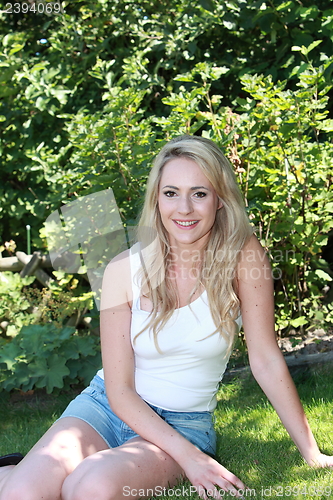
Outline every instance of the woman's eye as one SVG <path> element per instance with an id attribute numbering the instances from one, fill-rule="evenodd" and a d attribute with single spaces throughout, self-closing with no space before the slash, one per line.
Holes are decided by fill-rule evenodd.
<path id="1" fill-rule="evenodd" d="M 174 197 L 172 196 L 176 195 L 176 193 L 172 191 L 167 191 L 163 193 L 165 194 L 164 195 L 168 197 Z"/>
<path id="2" fill-rule="evenodd" d="M 162 193 L 164 194 L 164 195 L 171 198 L 177 196 L 177 193 L 173 191 L 169 190 Z M 199 198 L 203 198 L 207 196 L 207 193 L 203 192 L 197 192 L 192 196 Z"/>

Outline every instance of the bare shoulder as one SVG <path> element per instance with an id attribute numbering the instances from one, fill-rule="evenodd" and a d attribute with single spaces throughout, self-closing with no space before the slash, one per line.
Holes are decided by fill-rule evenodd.
<path id="1" fill-rule="evenodd" d="M 263 256 L 267 254 L 266 253 L 255 234 L 253 234 L 246 243 L 243 248 L 241 252 L 241 259 L 251 262 L 259 258 L 259 260 L 263 260 Z"/>
<path id="2" fill-rule="evenodd" d="M 237 268 L 237 276 L 236 283 L 237 293 L 241 303 L 242 313 L 250 308 L 258 311 L 257 307 L 261 306 L 261 313 L 263 308 L 270 306 L 274 301 L 274 291 L 272 273 L 270 263 L 265 251 L 256 237 L 253 235 L 242 250 Z"/>
<path id="3" fill-rule="evenodd" d="M 271 267 L 265 251 L 256 237 L 253 235 L 243 249 L 240 258 L 237 270 L 237 291 L 240 302 L 244 328 L 245 332 L 250 332 L 253 328 L 258 329 L 260 324 L 266 322 L 265 329 L 268 322 L 270 331 L 272 326 L 272 319 L 274 322 L 274 291 Z"/>
<path id="4" fill-rule="evenodd" d="M 101 309 L 108 309 L 119 306 L 123 304 L 130 303 L 132 299 L 131 272 L 130 261 L 130 250 L 126 250 L 113 258 L 106 267 L 103 278 L 101 301 Z"/>
<path id="5" fill-rule="evenodd" d="M 106 281 L 110 280 L 115 281 L 119 281 L 119 285 L 121 286 L 123 281 L 122 278 L 124 278 L 128 275 L 130 275 L 130 250 L 127 249 L 116 256 L 109 262 L 105 269 L 103 280 L 103 286 Z"/>
<path id="6" fill-rule="evenodd" d="M 126 250 L 120 253 L 113 258 L 108 264 L 106 268 L 106 272 L 115 272 L 119 269 L 123 269 L 130 265 L 130 251 L 131 250 L 127 249 Z"/>
<path id="7" fill-rule="evenodd" d="M 255 235 L 252 235 L 241 251 L 237 271 L 237 280 L 249 283 L 253 283 L 260 279 L 271 281 L 272 277 L 270 262 L 264 249 Z"/>

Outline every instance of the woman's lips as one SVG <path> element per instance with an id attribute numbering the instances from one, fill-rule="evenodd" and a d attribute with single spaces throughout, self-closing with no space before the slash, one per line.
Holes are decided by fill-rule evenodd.
<path id="1" fill-rule="evenodd" d="M 197 220 L 173 220 L 173 221 L 177 227 L 187 230 L 192 229 L 198 225 L 199 221 Z"/>

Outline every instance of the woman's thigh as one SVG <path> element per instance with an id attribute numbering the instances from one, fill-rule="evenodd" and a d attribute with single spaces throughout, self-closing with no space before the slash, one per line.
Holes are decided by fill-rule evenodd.
<path id="1" fill-rule="evenodd" d="M 7 476 L 0 491 L 0 500 L 31 500 L 60 500 L 61 488 L 66 477 L 87 457 L 108 447 L 99 434 L 88 423 L 76 418 L 68 417 L 57 421 L 36 444 L 27 455 Z"/>
<path id="2" fill-rule="evenodd" d="M 156 494 L 161 496 L 161 491 L 177 484 L 184 476 L 182 469 L 170 456 L 153 444 L 137 437 L 116 448 L 105 450 L 85 459 L 64 482 L 62 493 L 62 500 L 112 500 L 124 498 L 136 499 L 141 498 L 148 498 Z"/>

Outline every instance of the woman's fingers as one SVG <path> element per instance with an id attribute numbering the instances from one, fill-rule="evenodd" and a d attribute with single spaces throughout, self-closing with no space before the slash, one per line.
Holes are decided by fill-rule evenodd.
<path id="1" fill-rule="evenodd" d="M 202 483 L 199 487 L 197 493 L 198 491 L 199 496 L 205 500 L 212 498 L 220 500 L 225 496 L 225 492 L 229 493 L 235 498 L 243 498 L 247 488 L 241 480 L 236 476 L 225 468 L 221 475 L 217 475 L 213 478 L 210 478 L 211 480 L 202 481 Z"/>
<path id="2" fill-rule="evenodd" d="M 245 489 L 237 489 L 232 485 L 221 487 L 212 485 L 207 487 L 200 486 L 197 491 L 198 495 L 205 500 L 214 499 L 219 500 L 223 500 L 225 493 L 230 493 L 233 498 L 244 499 Z"/>
<path id="3" fill-rule="evenodd" d="M 219 500 L 225 496 L 225 492 L 229 492 L 236 498 L 241 498 L 246 490 L 247 489 L 243 482 L 234 474 L 224 467 L 214 459 L 196 449 L 193 455 L 188 455 L 186 458 L 186 464 L 182 465 L 186 475 L 196 489 L 198 495 L 205 500 L 212 498 Z"/>
<path id="4" fill-rule="evenodd" d="M 223 473 L 217 477 L 215 484 L 217 486 L 226 491 L 232 492 L 234 494 L 239 491 L 239 490 L 244 491 L 247 489 L 244 483 L 234 474 L 223 467 L 221 466 L 223 469 Z"/>

